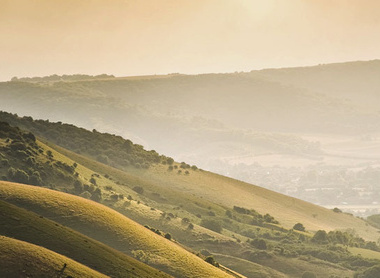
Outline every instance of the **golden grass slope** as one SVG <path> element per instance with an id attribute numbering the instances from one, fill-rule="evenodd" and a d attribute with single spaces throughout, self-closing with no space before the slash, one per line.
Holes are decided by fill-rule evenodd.
<path id="1" fill-rule="evenodd" d="M 53 148 L 62 154 L 77 161 L 84 166 L 96 172 L 103 173 L 107 173 L 126 183 L 138 183 L 147 187 L 151 187 L 158 192 L 163 192 L 167 195 L 170 194 L 177 198 L 177 204 L 193 200 L 215 203 L 224 207 L 231 208 L 237 206 L 253 209 L 262 214 L 268 213 L 276 218 L 282 226 L 289 229 L 299 222 L 303 224 L 308 231 L 327 230 L 325 231 L 338 230 L 345 230 L 349 229 L 356 232 L 360 236 L 367 240 L 377 241 L 379 237 L 379 230 L 369 225 L 363 220 L 344 213 L 336 213 L 329 209 L 257 186 L 220 175 L 205 171 L 190 171 L 189 175 L 179 175 L 174 172 L 168 172 L 166 165 L 156 165 L 148 169 L 136 169 L 131 167 L 124 172 L 74 153 L 60 147 L 53 145 Z"/>
<path id="2" fill-rule="evenodd" d="M 9 202 L 37 213 L 70 227 L 82 233 L 111 246 L 128 254 L 134 254 L 143 261 L 176 277 L 231 277 L 231 276 L 207 263 L 200 258 L 186 251 L 176 244 L 152 232 L 140 225 L 117 212 L 100 204 L 75 196 L 43 188 L 6 182 L 0 182 L 0 199 Z"/>
<path id="3" fill-rule="evenodd" d="M 169 277 L 169 275 L 152 268 L 130 257 L 125 254 L 81 234 L 67 227 L 60 225 L 55 222 L 31 212 L 6 202 L 0 200 L 0 235 L 6 236 L 28 242 L 48 249 L 65 256 L 102 273 L 114 277 L 136 278 L 147 277 Z"/>
<path id="4" fill-rule="evenodd" d="M 165 166 L 159 165 L 153 169 L 145 170 L 137 170 L 141 172 L 140 177 L 163 187 L 186 192 L 191 195 L 197 196 L 202 198 L 227 207 L 239 206 L 255 210 L 263 214 L 268 213 L 273 216 L 286 228 L 292 228 L 297 222 L 301 222 L 309 231 L 325 230 L 327 231 L 353 229 L 362 237 L 368 240 L 377 241 L 379 237 L 378 230 L 362 220 L 347 214 L 341 213 L 336 213 L 331 210 L 291 197 L 260 187 L 216 174 L 204 171 L 193 171 L 189 176 L 174 174 L 168 175 Z"/>
<path id="5" fill-rule="evenodd" d="M 4 236 L 0 236 L 0 277 L 39 277 L 43 278 L 54 277 L 64 277 L 99 278 L 108 277 L 68 258 L 42 247 L 18 240 L 9 238 Z M 65 269 L 63 269 L 65 264 L 67 265 Z"/>

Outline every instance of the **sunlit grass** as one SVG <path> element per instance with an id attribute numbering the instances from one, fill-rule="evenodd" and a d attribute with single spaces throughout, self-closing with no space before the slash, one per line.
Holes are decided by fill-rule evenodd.
<path id="1" fill-rule="evenodd" d="M 49 250 L 45 248 L 22 241 L 2 236 L 0 236 L 0 277 L 61 277 L 57 276 L 62 272 L 63 277 L 84 277 L 82 278 L 108 277 L 66 257 Z M 63 270 L 64 264 L 67 267 Z"/>
<path id="2" fill-rule="evenodd" d="M 140 250 L 144 251 L 143 261 L 161 269 L 166 269 L 175 276 L 192 277 L 228 277 L 230 276 L 205 262 L 200 258 L 186 251 L 174 243 L 150 231 L 142 226 L 111 209 L 97 203 L 75 196 L 42 188 L 4 182 L 0 182 L 0 198 L 33 211 L 37 211 L 41 214 L 45 214 L 54 220 L 72 227 L 81 232 L 100 241 L 104 242 L 115 248 L 128 254 L 135 254 Z"/>

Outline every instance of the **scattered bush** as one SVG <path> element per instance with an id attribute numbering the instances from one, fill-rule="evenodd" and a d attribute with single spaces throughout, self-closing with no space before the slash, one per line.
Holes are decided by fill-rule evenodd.
<path id="1" fill-rule="evenodd" d="M 83 192 L 84 191 L 84 187 L 82 183 L 83 182 L 78 181 L 80 180 L 75 180 L 74 185 L 74 187 L 75 193 L 79 194 Z M 89 187 L 87 184 L 87 191 Z"/>
<path id="2" fill-rule="evenodd" d="M 212 265 L 216 267 L 219 267 L 219 262 L 218 264 L 212 256 L 207 256 L 209 257 L 206 257 L 205 261 Z"/>
<path id="3" fill-rule="evenodd" d="M 13 175 L 13 180 L 16 182 L 27 184 L 28 184 L 29 180 L 29 176 L 25 171 L 18 169 L 15 172 L 14 177 Z"/>
<path id="4" fill-rule="evenodd" d="M 202 219 L 201 223 L 200 225 L 206 228 L 216 232 L 221 233 L 222 229 L 222 225 L 219 221 L 211 219 Z"/>
<path id="5" fill-rule="evenodd" d="M 304 232 L 305 230 L 305 228 L 302 223 L 296 223 L 293 227 L 294 230 L 300 231 Z"/>
<path id="6" fill-rule="evenodd" d="M 235 211 L 238 213 L 243 214 L 251 214 L 251 211 L 248 209 L 242 207 L 234 206 L 233 209 Z"/>
<path id="7" fill-rule="evenodd" d="M 263 239 L 258 239 L 256 238 L 251 241 L 250 240 L 250 244 L 256 248 L 261 250 L 265 250 L 267 249 L 267 245 L 265 240 Z"/>
<path id="8" fill-rule="evenodd" d="M 186 224 L 190 223 L 190 219 L 189 219 L 185 217 L 183 218 L 182 218 L 181 222 L 182 224 Z"/>
<path id="9" fill-rule="evenodd" d="M 342 213 L 342 210 L 338 209 L 340 208 L 335 207 L 333 210 L 333 212 L 338 213 Z"/>
<path id="10" fill-rule="evenodd" d="M 87 199 L 91 199 L 92 195 L 90 192 L 86 191 L 82 192 L 79 196 L 80 196 Z"/>
<path id="11" fill-rule="evenodd" d="M 326 231 L 322 230 L 320 230 L 316 232 L 312 238 L 311 241 L 319 244 L 327 244 L 328 242 L 328 237 Z"/>
<path id="12" fill-rule="evenodd" d="M 141 195 L 144 193 L 144 189 L 140 186 L 135 186 L 133 189 L 134 191 Z"/>

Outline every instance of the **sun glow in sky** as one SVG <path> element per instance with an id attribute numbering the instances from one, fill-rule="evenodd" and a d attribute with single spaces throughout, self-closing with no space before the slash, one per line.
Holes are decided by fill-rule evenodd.
<path id="1" fill-rule="evenodd" d="M 0 0 L 0 80 L 7 80 L 14 76 L 34 76 L 75 73 L 129 75 L 156 74 L 175 72 L 188 73 L 246 71 L 259 68 L 292 66 L 356 60 L 367 60 L 380 58 L 380 1 L 374 0 L 218 0 L 150 0 L 143 1 L 131 0 Z"/>

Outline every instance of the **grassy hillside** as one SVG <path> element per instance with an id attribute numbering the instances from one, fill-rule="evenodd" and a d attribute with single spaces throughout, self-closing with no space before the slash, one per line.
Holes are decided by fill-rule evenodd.
<path id="1" fill-rule="evenodd" d="M 241 223 L 249 220 L 252 216 L 243 216 L 237 213 L 229 206 L 223 205 L 221 200 L 215 202 L 193 193 L 196 188 L 210 187 L 205 181 L 215 179 L 210 184 L 216 188 L 218 184 L 222 186 L 247 186 L 251 186 L 258 195 L 255 199 L 266 200 L 261 208 L 255 205 L 251 206 L 265 214 L 265 209 L 270 210 L 270 206 L 279 206 L 270 200 L 273 196 L 277 196 L 276 203 L 289 200 L 298 204 L 300 210 L 310 207 L 318 212 L 322 211 L 327 219 L 331 216 L 335 221 L 335 225 L 330 227 L 357 222 L 366 229 L 370 238 L 377 238 L 377 233 L 366 225 L 364 221 L 345 214 L 337 213 L 291 198 L 237 181 L 212 174 L 207 172 L 191 170 L 189 175 L 179 175 L 175 172 L 168 172 L 167 166 L 155 166 L 147 170 L 131 168 L 126 172 L 118 170 L 61 148 L 54 146 L 54 148 L 96 172 L 109 175 L 109 179 L 99 179 L 100 182 L 112 183 L 113 191 L 133 194 L 133 200 L 128 202 L 127 207 L 123 201 L 106 202 L 116 209 L 141 223 L 148 223 L 154 227 L 169 231 L 177 239 L 196 250 L 207 249 L 213 253 L 218 253 L 217 258 L 222 258 L 222 262 L 229 267 L 250 277 L 255 277 L 259 274 L 265 276 L 268 270 L 263 269 L 264 266 L 291 277 L 297 277 L 307 270 L 322 273 L 327 276 L 345 272 L 347 276 L 351 276 L 352 270 L 359 269 L 364 262 L 354 264 L 356 259 L 346 252 L 339 251 L 337 256 L 344 256 L 346 261 L 343 268 L 320 259 L 328 246 L 310 245 L 306 242 L 294 241 L 300 235 L 289 233 L 273 232 L 273 228 L 267 229 L 262 226 L 254 226 Z M 320 227 L 326 228 L 326 222 L 317 223 L 323 218 L 316 216 L 304 214 L 302 219 L 298 214 L 285 206 L 283 209 L 285 224 L 289 214 L 294 220 L 307 219 Z M 197 217 L 202 215 L 202 219 L 214 219 L 223 223 L 223 235 L 208 231 L 197 225 L 203 222 Z M 269 245 L 268 250 L 262 254 L 253 246 L 249 244 L 236 242 L 236 238 L 250 242 L 254 237 L 263 238 Z M 189 218 L 194 225 L 193 230 L 188 230 L 180 219 L 174 218 L 169 221 L 162 217 L 163 213 L 167 215 L 171 213 L 178 217 Z M 246 269 L 242 267 L 244 259 L 262 266 Z M 143 194 L 131 193 L 131 189 L 137 185 L 145 189 Z M 228 198 L 236 200 L 235 206 L 252 193 L 243 193 L 241 199 Z M 347 226 L 343 226 L 342 230 L 346 230 L 351 234 L 354 230 Z M 284 249 L 284 254 L 278 257 L 277 248 Z M 226 211 L 232 211 L 232 218 L 226 217 Z M 184 186 L 175 188 L 171 187 L 172 183 Z M 226 259 L 229 254 L 234 254 L 234 258 Z M 207 216 L 212 211 L 216 216 Z M 288 241 L 293 243 L 289 245 L 282 243 Z M 377 262 L 368 262 L 370 266 Z M 309 232 L 305 237 L 312 237 Z M 81 172 L 81 165 L 77 170 Z M 213 193 L 220 194 L 220 190 Z M 277 218 L 280 222 L 283 226 L 282 220 Z M 258 228 L 259 232 L 252 232 Z M 279 239 L 273 241 L 271 237 Z M 278 263 L 271 263 L 274 259 Z M 296 247 L 296 251 L 290 251 Z"/>
<path id="2" fill-rule="evenodd" d="M 366 239 L 377 240 L 378 236 L 375 228 L 368 226 L 366 222 L 345 214 L 334 213 L 330 210 L 255 186 L 211 173 L 189 168 L 186 163 L 183 170 L 179 164 L 173 164 L 173 171 L 168 171 L 168 158 L 145 150 L 141 147 L 135 146 L 129 141 L 115 136 L 88 131 L 71 126 L 57 124 L 53 125 L 42 121 L 29 121 L 7 115 L 15 122 L 22 122 L 24 126 L 38 131 L 40 135 L 50 138 L 48 134 L 58 130 L 63 134 L 72 134 L 72 138 L 85 138 L 86 142 L 83 146 L 92 146 L 91 150 L 95 153 L 100 152 L 106 148 L 113 154 L 111 159 L 101 162 L 110 164 L 126 170 L 128 174 L 116 177 L 119 183 L 128 184 L 133 188 L 142 182 L 146 182 L 145 189 L 149 186 L 152 193 L 163 193 L 166 199 L 172 196 L 170 202 L 174 204 L 187 202 L 178 199 L 182 192 L 202 198 L 212 203 L 216 203 L 230 209 L 234 206 L 240 206 L 255 210 L 263 214 L 269 213 L 281 222 L 284 227 L 291 228 L 299 221 L 309 230 L 316 231 L 321 229 L 329 231 L 336 229 L 348 229 L 354 226 L 357 233 Z M 138 165 L 153 162 L 148 170 L 131 168 L 117 161 L 137 161 Z M 93 171 L 114 176 L 114 169 L 101 166 Z M 117 151 L 125 145 L 129 145 L 132 151 L 127 152 Z M 73 150 L 94 158 L 89 152 Z M 93 163 L 90 163 L 87 167 L 91 169 Z M 68 142 L 68 138 L 62 141 Z M 178 171 L 184 172 L 178 175 Z M 45 132 L 41 131 L 44 126 Z M 111 142 L 116 141 L 110 144 L 107 140 Z M 75 157 L 73 161 L 79 158 Z M 69 164 L 74 162 L 66 162 Z"/>
<path id="3" fill-rule="evenodd" d="M 73 260 L 99 272 L 112 277 L 168 277 L 170 276 L 152 268 L 128 256 L 94 240 L 46 218 L 26 210 L 2 201 L 0 201 L 0 235 L 9 237 L 31 243 L 48 249 L 65 256 Z"/>
<path id="4" fill-rule="evenodd" d="M 60 277 L 84 277 L 82 278 L 108 277 L 66 257 L 39 246 L 22 241 L 2 236 L 0 236 L 0 276 L 3 277 Z"/>
<path id="5" fill-rule="evenodd" d="M 145 262 L 169 273 L 177 277 L 229 277 L 229 275 L 214 267 L 204 261 L 200 258 L 186 251 L 174 243 L 150 231 L 113 210 L 88 200 L 78 197 L 42 188 L 4 182 L 0 182 L 0 198 L 9 202 L 28 209 L 72 228 L 80 232 L 128 254 L 138 254 L 139 259 Z"/>
<path id="6" fill-rule="evenodd" d="M 114 180 L 123 185 L 114 184 L 113 187 L 122 191 L 129 187 L 140 186 L 146 190 L 146 194 L 160 193 L 165 199 L 162 203 L 181 204 L 187 208 L 186 204 L 190 202 L 201 204 L 206 207 L 212 204 L 218 204 L 220 213 L 224 214 L 226 209 L 230 209 L 234 206 L 240 206 L 255 210 L 262 214 L 268 213 L 276 218 L 286 228 L 292 228 L 294 224 L 300 222 L 310 231 L 324 230 L 328 231 L 354 229 L 357 234 L 368 240 L 378 241 L 378 230 L 363 220 L 344 213 L 337 213 L 319 206 L 256 186 L 206 171 L 194 170 L 189 169 L 189 174 L 178 174 L 177 170 L 170 172 L 167 165 L 156 165 L 147 170 L 130 168 L 125 172 L 117 170 L 111 167 L 90 160 L 80 155 L 57 148 L 61 152 L 96 172 L 110 175 Z M 198 212 L 196 208 L 189 211 L 193 214 L 207 213 L 207 208 L 203 213 L 198 205 Z M 159 207 L 159 198 L 154 204 Z M 179 170 L 181 164 L 175 163 Z"/>
<path id="7" fill-rule="evenodd" d="M 342 230 L 354 228 L 357 233 L 363 237 L 372 240 L 377 240 L 379 236 L 376 228 L 369 226 L 367 222 L 347 214 L 337 213 L 319 206 L 256 186 L 208 172 L 192 172 L 189 176 L 174 174 L 168 174 L 163 166 L 158 166 L 148 171 L 137 173 L 135 175 L 141 175 L 147 180 L 155 184 L 163 187 L 181 191 L 185 191 L 191 194 L 227 207 L 240 206 L 255 210 L 263 214 L 268 213 L 276 218 L 285 228 L 292 228 L 295 223 L 299 222 L 303 223 L 307 230 L 313 231 L 322 230 L 328 231 L 338 229 Z"/>
<path id="8" fill-rule="evenodd" d="M 169 249 L 167 258 L 160 253 L 164 250 L 145 238 L 140 241 L 132 238 L 137 235 L 141 237 L 140 232 L 151 234 L 168 244 L 173 243 L 164 237 L 173 238 L 184 246 L 202 254 L 203 259 L 211 255 L 221 258 L 226 266 L 249 277 L 264 276 L 270 271 L 281 276 L 300 277 L 305 270 L 321 273 L 327 277 L 336 274 L 338 269 L 348 275 L 378 263 L 369 259 L 361 259 L 338 245 L 364 248 L 380 251 L 376 243 L 367 242 L 359 238 L 354 233 L 376 242 L 378 235 L 377 230 L 362 220 L 343 213 L 335 212 L 255 186 L 198 169 L 185 163 L 169 162 L 167 157 L 157 156 L 162 160 L 151 164 L 146 168 L 136 167 L 132 165 L 118 169 L 91 159 L 89 153 L 78 154 L 55 145 L 42 138 L 34 142 L 45 152 L 50 151 L 56 162 L 69 165 L 75 165 L 76 177 L 83 183 L 81 187 L 75 188 L 70 184 L 58 189 L 91 198 L 95 188 L 99 193 L 99 201 L 147 227 L 140 230 L 128 224 L 129 229 L 133 231 L 129 236 L 124 235 L 126 226 L 116 224 L 112 213 L 106 217 L 97 211 L 90 217 L 82 212 L 90 210 L 82 203 L 58 209 L 60 202 L 56 201 L 56 196 L 43 195 L 36 202 L 34 194 L 25 194 L 24 198 L 11 197 L 11 189 L 7 194 L 7 200 L 57 221 L 124 252 L 142 261 L 176 276 L 173 264 L 178 264 L 177 259 Z M 87 134 L 86 140 L 97 149 L 98 138 L 115 138 L 110 135 L 82 130 L 83 134 Z M 321 242 L 314 242 L 314 233 L 318 230 L 330 231 Z M 302 223 L 306 228 L 306 232 L 295 231 L 291 229 L 297 223 Z M 249 269 L 243 269 L 244 261 L 251 262 Z M 176 258 L 175 262 L 169 261 L 169 257 Z M 343 232 L 331 232 L 337 228 Z M 71 126 L 71 132 L 75 132 L 76 128 Z M 120 141 L 122 146 L 123 139 L 115 137 Z M 110 216 L 112 220 L 103 220 Z M 89 186 L 91 179 L 93 189 Z M 133 246 L 129 245 L 133 240 Z"/>

